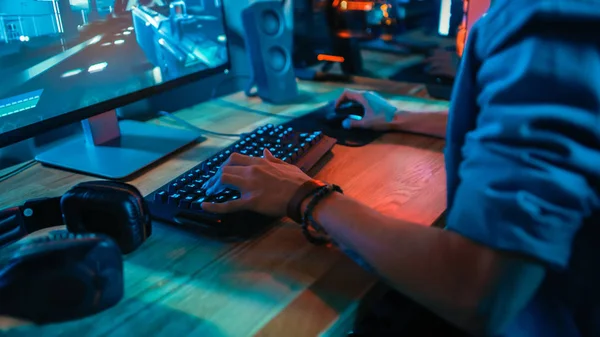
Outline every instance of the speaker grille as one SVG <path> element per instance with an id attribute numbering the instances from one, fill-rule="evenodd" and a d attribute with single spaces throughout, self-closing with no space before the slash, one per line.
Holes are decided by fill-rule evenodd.
<path id="1" fill-rule="evenodd" d="M 287 64 L 289 61 L 288 53 L 280 46 L 274 46 L 268 49 L 268 63 L 271 69 L 279 73 L 287 70 Z"/>
<path id="2" fill-rule="evenodd" d="M 262 18 L 261 22 L 261 26 L 263 33 L 270 36 L 274 36 L 278 34 L 282 29 L 282 21 L 278 13 L 271 9 L 266 9 L 268 10 L 263 11 L 261 16 Z"/>
<path id="3" fill-rule="evenodd" d="M 242 22 L 246 39 L 245 43 L 253 70 L 258 96 L 264 100 L 275 103 L 285 103 L 291 101 L 299 95 L 291 57 L 292 37 L 292 32 L 285 24 L 282 4 L 281 0 L 263 0 L 251 3 L 247 8 L 242 11 Z"/>

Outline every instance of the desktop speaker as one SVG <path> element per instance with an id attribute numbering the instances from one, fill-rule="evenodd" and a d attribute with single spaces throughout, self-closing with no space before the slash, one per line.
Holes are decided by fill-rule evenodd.
<path id="1" fill-rule="evenodd" d="M 286 103 L 292 101 L 298 94 L 298 89 L 292 63 L 292 47 L 293 33 L 286 24 L 281 1 L 257 1 L 245 8 L 242 13 L 242 21 L 243 29 L 246 35 L 246 48 L 249 56 L 252 74 L 252 79 L 249 88 L 256 86 L 256 94 L 264 100 L 273 103 Z M 250 94 L 248 89 L 246 94 Z"/>

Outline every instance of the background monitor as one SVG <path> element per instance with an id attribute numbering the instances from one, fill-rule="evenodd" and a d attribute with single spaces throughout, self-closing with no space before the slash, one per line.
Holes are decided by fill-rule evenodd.
<path id="1" fill-rule="evenodd" d="M 57 147 L 35 157 L 44 163 L 111 178 L 119 178 L 149 164 L 164 155 L 198 138 L 197 134 L 170 130 L 146 123 L 129 123 L 117 125 L 116 116 L 112 110 L 154 94 L 206 76 L 228 70 L 230 62 L 221 0 L 21 0 L 0 0 L 0 147 L 34 136 L 47 130 L 95 116 L 83 123 L 87 145 L 78 146 L 72 142 L 65 148 Z M 123 165 L 104 165 L 105 155 L 126 159 Z M 64 160 L 64 153 L 74 153 L 74 159 Z M 164 146 L 166 137 L 170 139 L 169 146 Z M 164 144 L 149 150 L 156 143 Z M 101 118 L 95 115 L 106 113 Z M 91 151 L 89 145 L 96 145 Z"/>

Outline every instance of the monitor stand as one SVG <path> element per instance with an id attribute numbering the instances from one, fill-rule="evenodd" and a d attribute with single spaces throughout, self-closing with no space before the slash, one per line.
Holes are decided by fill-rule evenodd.
<path id="1" fill-rule="evenodd" d="M 198 132 L 183 129 L 166 127 L 146 122 L 128 120 L 118 121 L 116 111 L 113 110 L 82 121 L 83 135 L 78 135 L 52 147 L 48 150 L 37 155 L 35 159 L 43 164 L 98 177 L 116 180 L 122 180 L 131 176 L 135 173 L 166 156 L 185 146 L 203 138 Z"/>

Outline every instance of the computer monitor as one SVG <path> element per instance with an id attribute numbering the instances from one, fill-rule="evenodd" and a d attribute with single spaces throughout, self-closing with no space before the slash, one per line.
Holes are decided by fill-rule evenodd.
<path id="1" fill-rule="evenodd" d="M 155 124 L 132 121 L 117 122 L 115 109 L 152 95 L 213 74 L 227 72 L 230 62 L 221 0 L 0 0 L 0 148 L 64 125 L 82 121 L 84 135 L 63 142 L 36 156 L 37 160 L 45 164 L 112 179 L 123 179 L 163 157 L 201 138 L 197 132 L 159 126 Z"/>

